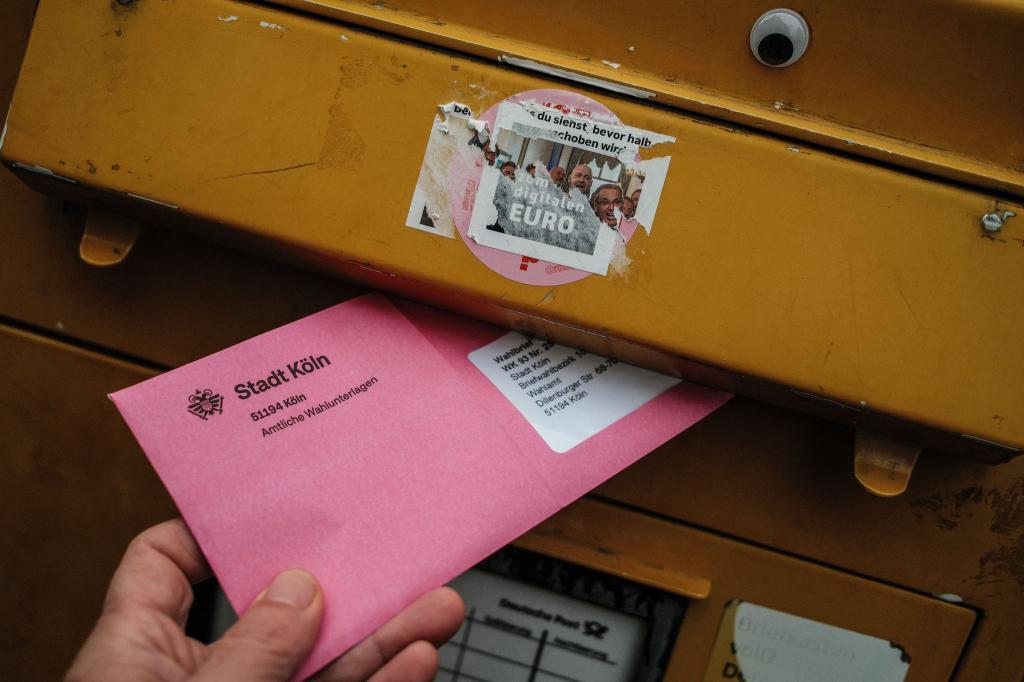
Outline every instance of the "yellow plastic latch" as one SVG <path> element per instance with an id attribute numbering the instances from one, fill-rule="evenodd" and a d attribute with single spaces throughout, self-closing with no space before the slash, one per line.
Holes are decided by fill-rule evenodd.
<path id="1" fill-rule="evenodd" d="M 85 227 L 80 246 L 80 256 L 83 261 L 91 265 L 102 267 L 113 266 L 123 261 L 134 245 L 143 227 L 140 222 L 102 209 L 90 208 L 85 223 Z"/>
<path id="2" fill-rule="evenodd" d="M 871 493 L 881 497 L 895 497 L 905 492 L 921 449 L 918 445 L 896 438 L 864 430 L 859 428 L 856 433 L 854 468 L 855 477 L 862 486 Z"/>

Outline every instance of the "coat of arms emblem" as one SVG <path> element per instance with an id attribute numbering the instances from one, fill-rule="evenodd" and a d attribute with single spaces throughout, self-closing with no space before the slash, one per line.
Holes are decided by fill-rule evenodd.
<path id="1" fill-rule="evenodd" d="M 211 415 L 223 413 L 223 397 L 209 389 L 197 389 L 193 394 L 189 396 L 189 404 L 187 408 L 189 412 L 206 421 Z"/>

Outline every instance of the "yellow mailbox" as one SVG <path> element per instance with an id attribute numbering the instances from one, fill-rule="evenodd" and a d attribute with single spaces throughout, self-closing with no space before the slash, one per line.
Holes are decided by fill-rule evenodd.
<path id="1" fill-rule="evenodd" d="M 1024 8 L 1015 0 L 812 1 L 791 9 L 762 2 L 654 3 L 614 7 L 523 0 L 514 7 L 413 0 L 379 3 L 351 0 L 34 2 L 20 0 L 2 24 L 5 112 L 0 158 L 21 180 L 69 205 L 28 194 L 8 175 L 0 180 L 6 248 L 0 254 L 0 350 L 16 360 L 4 389 L 0 426 L 15 442 L 9 486 L 18 516 L 5 524 L 24 560 L 3 559 L 27 595 L 43 594 L 54 582 L 35 569 L 60 555 L 92 567 L 81 580 L 57 580 L 68 609 L 54 672 L 86 629 L 121 541 L 171 509 L 142 460 L 111 412 L 93 411 L 103 394 L 371 287 L 732 391 L 736 400 L 515 543 L 547 566 L 667 596 L 680 605 L 670 622 L 634 612 L 648 632 L 666 633 L 648 679 L 730 680 L 787 647 L 846 660 L 874 653 L 907 682 L 1017 680 L 1024 673 L 1022 595 L 1024 359 L 1015 349 L 1024 333 L 1024 93 L 1013 85 L 1023 54 Z M 78 444 L 40 412 L 17 405 L 59 404 L 75 431 L 117 453 L 79 467 L 69 453 Z M 593 642 L 560 635 L 524 606 L 499 621 L 593 659 Z M 27 675 L 39 670 L 40 651 L 11 624 L 3 668 Z M 550 219 L 495 199 L 503 192 L 545 191 L 556 186 Z M 593 228 L 594 244 L 565 248 L 565 212 Z M 63 601 L 53 597 L 29 626 L 38 634 L 61 617 Z M 82 534 L 113 515 L 121 520 L 110 538 Z M 33 11 L 34 19 L 13 97 L 10 89 Z M 532 220 L 544 239 L 509 228 Z M 266 255 L 320 274 L 260 260 Z M 243 256 L 203 240 L 241 247 Z"/>

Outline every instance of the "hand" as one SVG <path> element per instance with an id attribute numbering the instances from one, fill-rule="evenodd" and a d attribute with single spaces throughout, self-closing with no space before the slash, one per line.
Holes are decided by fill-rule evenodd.
<path id="1" fill-rule="evenodd" d="M 67 682 L 124 681 L 140 682 L 238 680 L 259 682 L 288 681 L 313 647 L 323 614 L 323 594 L 313 575 L 300 570 L 288 570 L 278 576 L 218 642 L 208 646 L 185 636 L 183 629 L 192 601 L 191 585 L 211 575 L 197 544 L 181 519 L 157 525 L 133 539 L 112 580 L 100 618 L 66 676 Z M 462 600 L 450 588 L 440 588 L 423 596 L 374 633 L 348 651 L 315 676 L 325 682 L 379 682 L 431 680 L 437 674 L 437 647 L 453 635 L 463 621 Z"/>

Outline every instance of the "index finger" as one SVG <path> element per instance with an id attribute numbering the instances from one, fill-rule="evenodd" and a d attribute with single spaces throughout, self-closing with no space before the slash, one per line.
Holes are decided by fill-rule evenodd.
<path id="1" fill-rule="evenodd" d="M 114 575 L 107 594 L 104 611 L 140 607 L 166 615 L 183 625 L 192 601 L 192 585 L 210 576 L 211 571 L 196 542 L 181 519 L 174 519 L 157 525 L 143 532 L 132 541 Z"/>
<path id="2" fill-rule="evenodd" d="M 442 587 L 423 595 L 375 632 L 351 648 L 313 678 L 319 682 L 364 682 L 413 643 L 423 641 L 439 646 L 455 634 L 462 623 L 464 615 L 464 607 L 461 597 L 452 588 Z M 410 659 L 409 664 L 417 663 Z"/>

